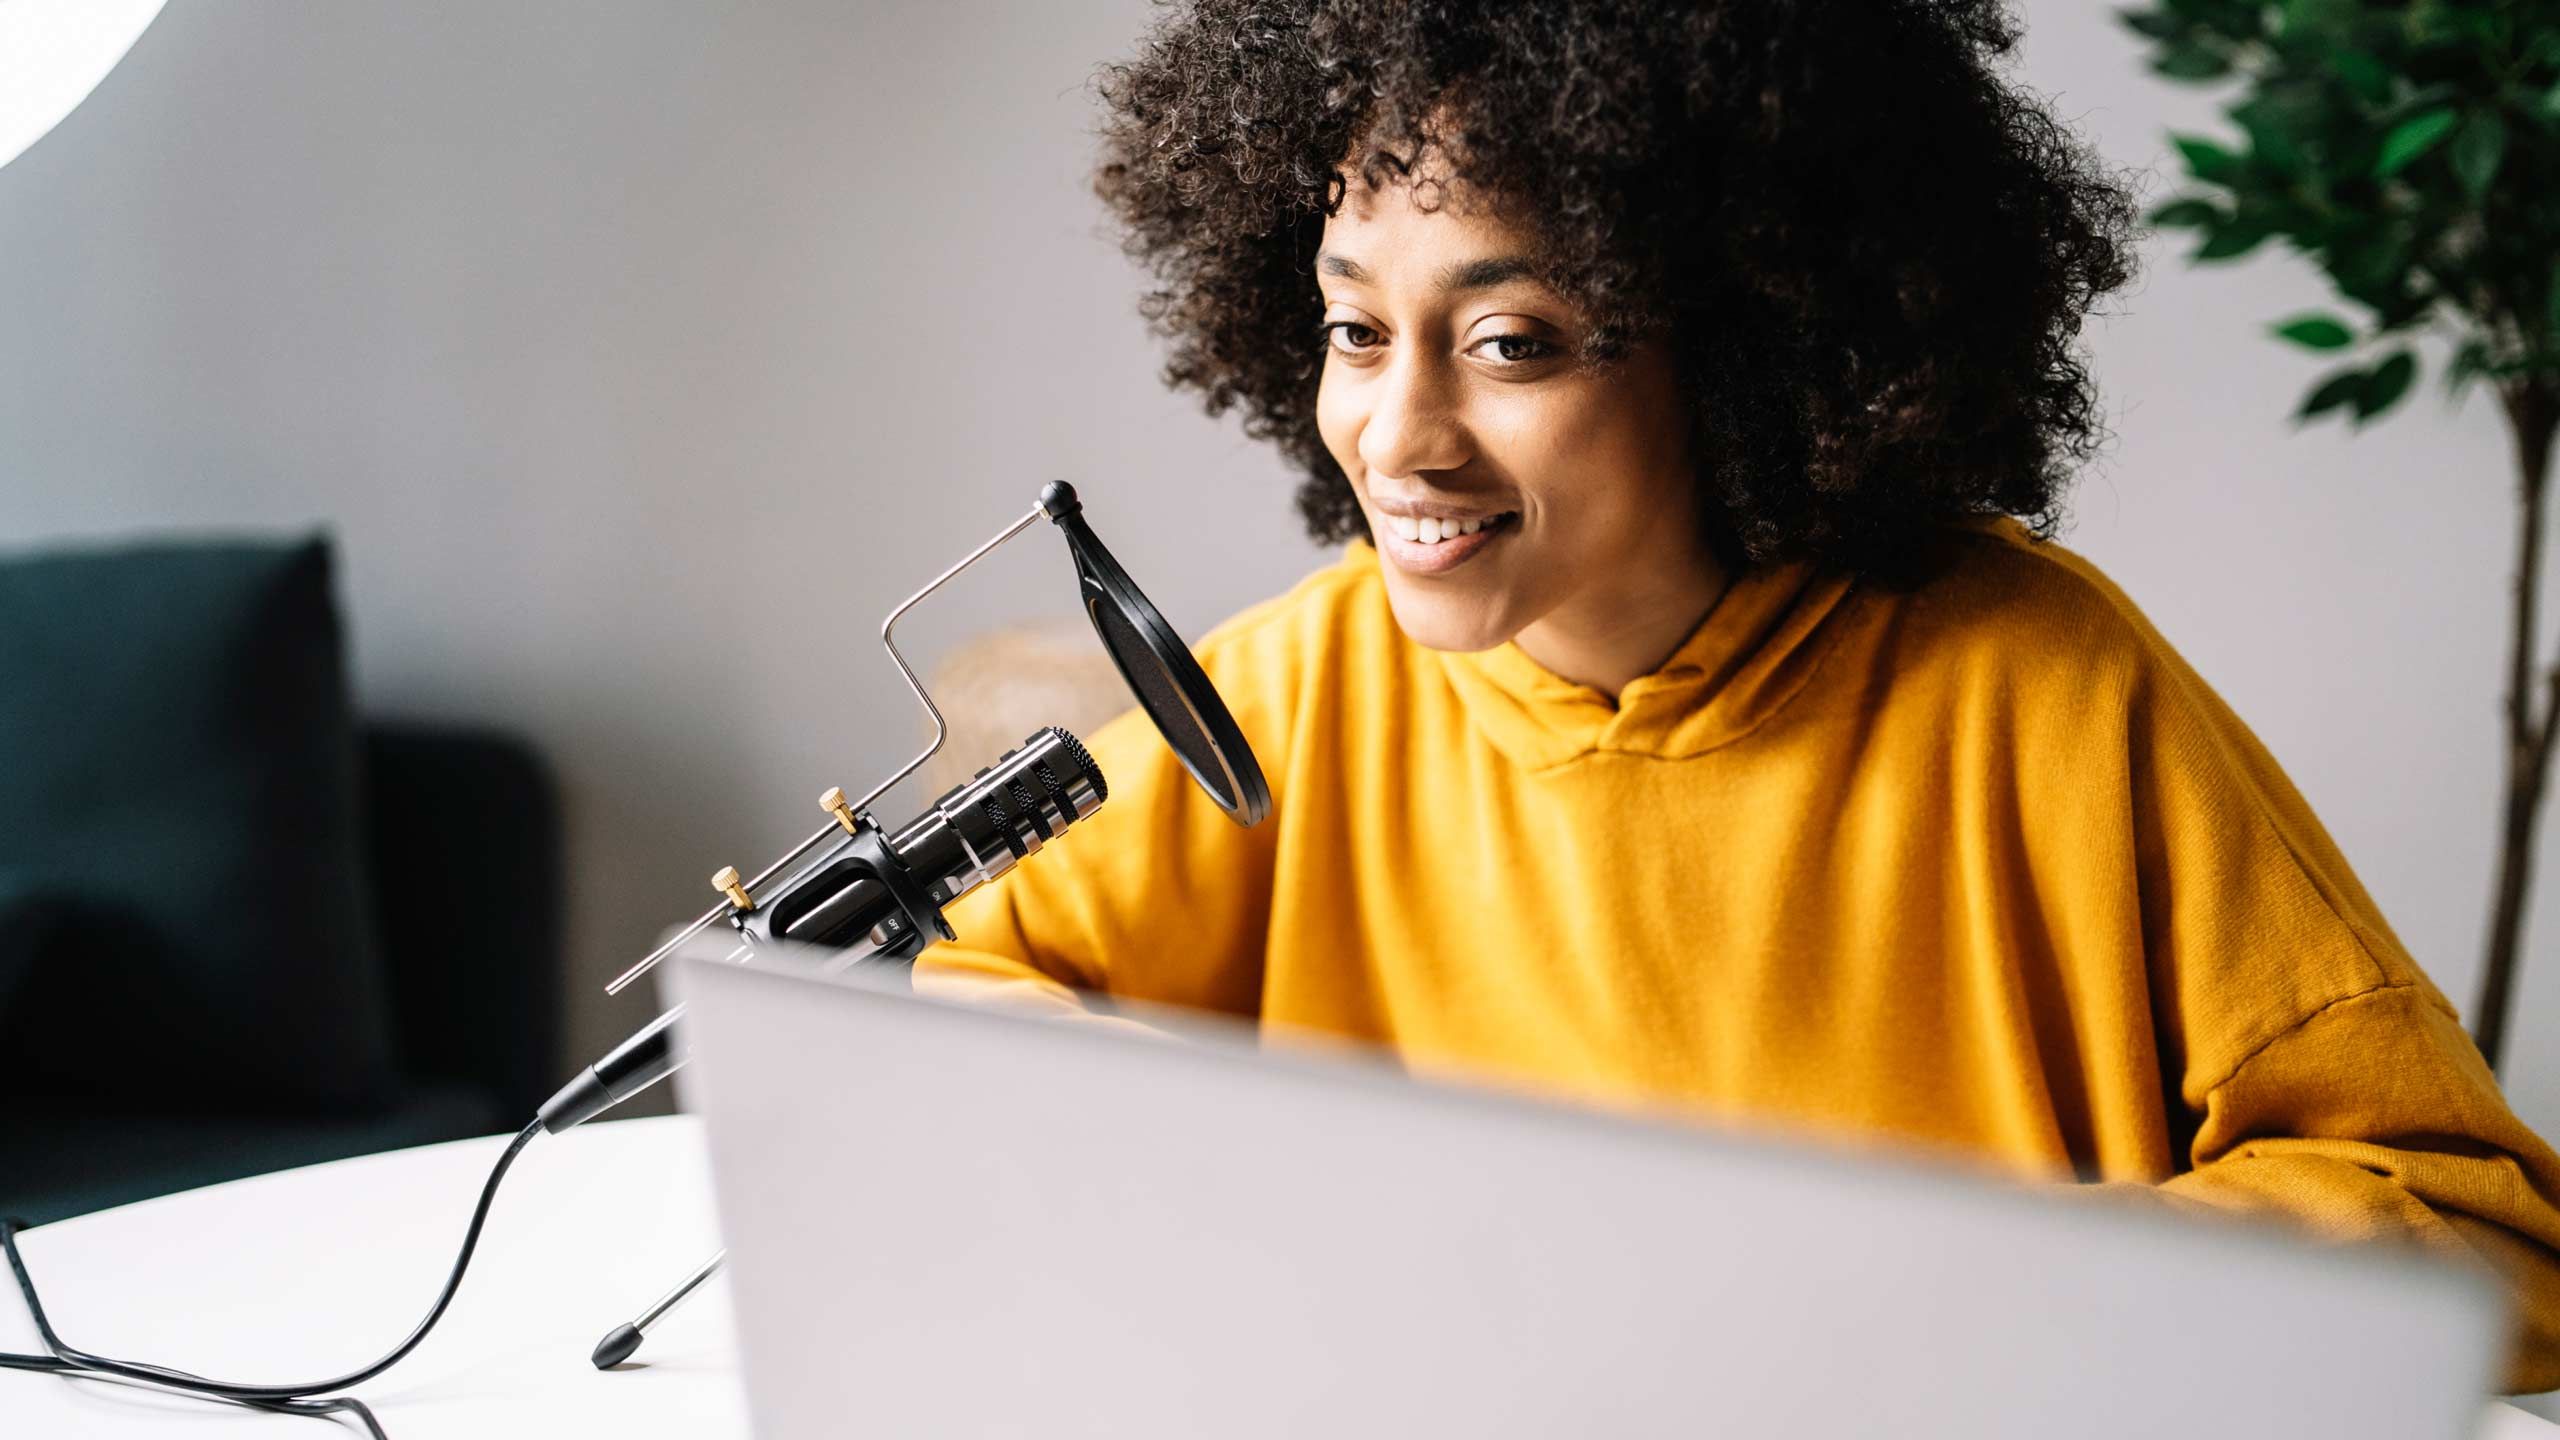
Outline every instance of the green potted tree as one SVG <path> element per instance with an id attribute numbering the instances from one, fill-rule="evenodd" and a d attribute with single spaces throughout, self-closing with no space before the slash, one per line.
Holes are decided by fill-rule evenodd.
<path id="1" fill-rule="evenodd" d="M 2560 420 L 2560 0 L 2168 0 L 2115 13 L 2148 43 L 2150 68 L 2175 82 L 2239 88 L 2224 112 L 2240 133 L 2228 140 L 2172 134 L 2192 187 L 2149 213 L 2153 225 L 2197 231 L 2196 262 L 2228 262 L 2276 238 L 2320 266 L 2335 286 L 2341 306 L 2273 320 L 2275 337 L 2342 362 L 2312 381 L 2293 418 L 2298 425 L 2335 417 L 2358 429 L 2393 408 L 2418 379 L 2420 336 L 2440 336 L 2448 399 L 2483 383 L 2494 389 L 2515 444 L 2518 510 L 2503 728 L 2505 779 L 2496 877 L 2473 1035 L 2493 1068 L 2503 1048 L 2539 819 L 2560 720 L 2560 664 L 2542 657 L 2535 637 L 2553 437 Z"/>

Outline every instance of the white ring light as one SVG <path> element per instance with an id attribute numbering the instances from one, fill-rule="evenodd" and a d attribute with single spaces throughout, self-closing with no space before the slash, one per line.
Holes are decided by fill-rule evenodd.
<path id="1" fill-rule="evenodd" d="M 0 166 L 5 166 L 54 127 L 85 99 L 115 66 L 164 7 L 165 0 L 0 0 Z"/>

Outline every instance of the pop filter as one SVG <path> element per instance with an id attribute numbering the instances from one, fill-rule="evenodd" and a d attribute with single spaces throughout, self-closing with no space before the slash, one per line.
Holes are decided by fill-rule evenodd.
<path id="1" fill-rule="evenodd" d="M 1079 575 L 1083 604 L 1105 650 L 1182 765 L 1215 803 L 1240 825 L 1253 826 L 1268 816 L 1272 798 L 1250 745 L 1192 653 L 1085 522 L 1073 485 L 1055 480 L 1042 488 L 1038 504 L 1065 535 Z"/>

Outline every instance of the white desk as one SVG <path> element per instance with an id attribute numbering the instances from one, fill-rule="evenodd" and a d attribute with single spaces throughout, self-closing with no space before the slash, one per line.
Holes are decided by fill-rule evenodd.
<path id="1" fill-rule="evenodd" d="M 676 1118 L 598 1123 L 530 1145 L 501 1190 L 465 1286 L 439 1328 L 402 1364 L 359 1391 L 395 1440 L 527 1435 L 600 1435 L 718 1440 L 747 1435 L 744 1402 L 736 1379 L 726 1286 L 716 1278 L 660 1324 L 629 1367 L 603 1374 L 587 1360 L 596 1339 L 649 1304 L 719 1246 L 697 1122 Z M 235 1380 L 278 1383 L 343 1372 L 370 1361 L 406 1334 L 440 1285 L 479 1185 L 504 1141 L 493 1137 L 342 1161 L 148 1201 L 43 1227 L 20 1240 L 58 1330 L 74 1346 Z M 327 1436 L 326 1421 L 253 1412 L 133 1387 L 0 1370 L 0 1434 L 33 1436 Z M 2480 1440 L 2554 1440 L 2560 1428 L 2503 1404 L 2485 1408 Z M 34 1352 L 39 1344 L 11 1285 L 0 1284 L 0 1350 Z"/>
<path id="2" fill-rule="evenodd" d="M 726 1285 L 716 1278 L 660 1323 L 635 1359 L 618 1372 L 597 1372 L 587 1358 L 596 1341 L 691 1271 L 720 1245 L 697 1121 L 675 1117 L 598 1123 L 529 1145 L 502 1186 L 463 1288 L 437 1329 L 400 1365 L 358 1390 L 394 1440 L 590 1435 L 726 1440 L 749 1433 L 734 1362 Z M 74 1346 L 228 1379 L 272 1384 L 343 1373 L 375 1359 L 409 1331 L 441 1285 L 480 1185 L 505 1141 L 489 1138 L 387 1153 L 215 1186 L 39 1227 L 19 1241 L 58 1332 Z M 33 1437 L 245 1435 L 326 1440 L 331 1422 L 258 1412 L 127 1386 L 0 1370 L 0 1435 Z M 0 1351 L 41 1349 L 13 1285 L 0 1275 Z"/>

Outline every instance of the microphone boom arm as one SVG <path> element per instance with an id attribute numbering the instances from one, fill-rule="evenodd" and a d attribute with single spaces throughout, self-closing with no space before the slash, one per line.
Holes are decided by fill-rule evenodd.
<path id="1" fill-rule="evenodd" d="M 737 884 L 734 871 L 725 871 L 727 899 L 705 912 L 605 986 L 607 995 L 615 995 L 652 970 L 685 942 L 723 919 L 742 915 L 756 908 L 755 893 L 775 876 L 832 837 L 840 843 L 791 877 L 791 885 L 833 860 L 854 841 L 859 830 L 857 819 L 869 804 L 936 755 L 947 737 L 947 722 L 894 640 L 894 626 L 907 611 L 973 564 L 1039 520 L 1071 513 L 1077 504 L 1072 487 L 1056 482 L 1044 489 L 1039 503 L 892 609 L 882 624 L 882 642 L 904 680 L 933 721 L 934 737 L 918 755 L 855 802 L 844 802 L 835 791 L 836 804 L 829 807 L 838 820 L 809 836 L 749 880 Z"/>

